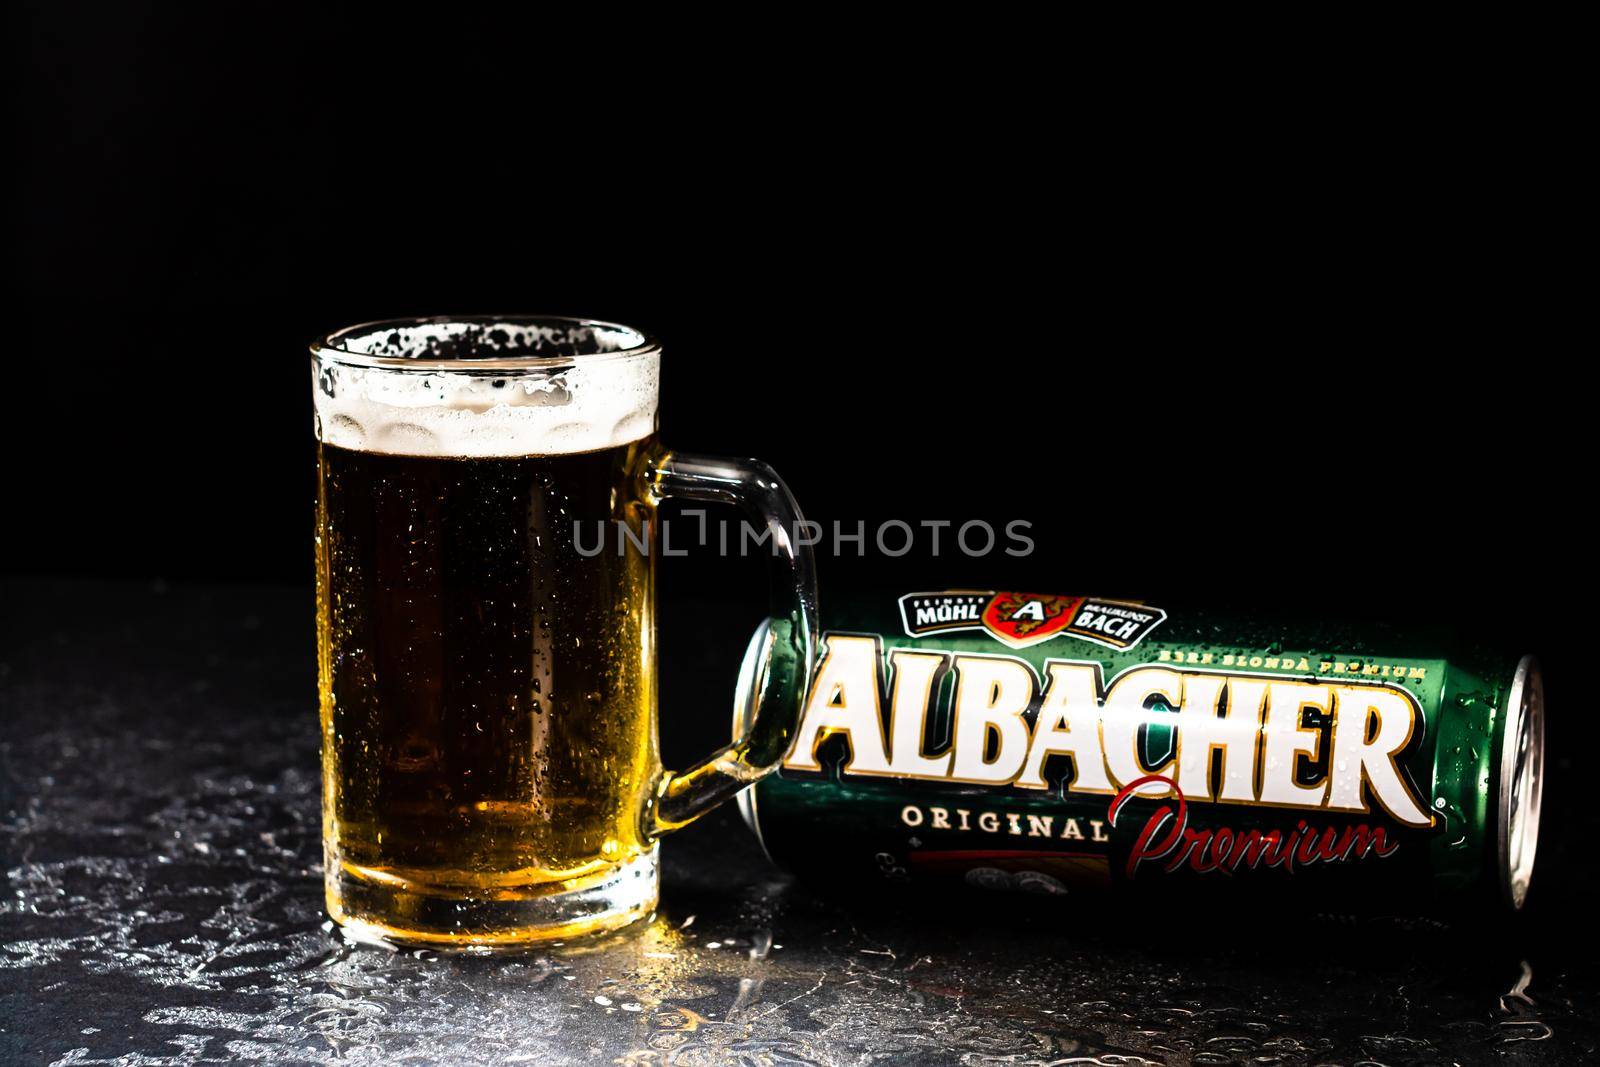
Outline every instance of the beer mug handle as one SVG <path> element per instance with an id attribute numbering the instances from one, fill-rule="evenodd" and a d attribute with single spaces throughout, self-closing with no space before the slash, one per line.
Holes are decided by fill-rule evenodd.
<path id="1" fill-rule="evenodd" d="M 644 472 L 646 492 L 655 503 L 667 497 L 733 504 L 766 529 L 774 549 L 770 574 L 769 633 L 765 654 L 756 674 L 756 709 L 743 736 L 681 773 L 666 772 L 646 823 L 655 836 L 684 826 L 774 770 L 793 744 L 818 644 L 817 593 L 814 564 L 810 545 L 796 542 L 803 516 L 788 489 L 769 465 L 756 461 L 667 452 L 657 454 Z"/>

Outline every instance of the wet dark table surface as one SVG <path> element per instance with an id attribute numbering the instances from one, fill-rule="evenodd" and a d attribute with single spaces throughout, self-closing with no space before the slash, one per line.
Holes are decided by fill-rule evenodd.
<path id="1" fill-rule="evenodd" d="M 970 1065 L 1267 1063 L 1593 1063 L 1600 1035 L 1590 937 L 1594 927 L 1587 805 L 1565 804 L 1561 780 L 1575 777 L 1570 754 L 1555 752 L 1536 908 L 1515 922 L 1215 914 L 1174 900 L 1170 908 L 1120 911 L 1103 900 L 1076 898 L 1044 906 L 1010 897 L 962 896 L 890 908 L 814 895 L 768 865 L 734 815 L 726 810 L 671 839 L 664 846 L 664 901 L 656 919 L 608 942 L 517 957 L 441 958 L 345 945 L 322 913 L 318 813 L 317 729 L 310 680 L 309 605 L 304 591 L 5 581 L 3 647 L 0 647 L 0 827 L 7 890 L 0 904 L 0 1063 L 190 1064 L 252 1060 L 279 1062 L 605 1064 L 949 1063 Z M 679 608 L 679 622 L 703 609 L 697 633 L 662 669 L 669 717 L 676 695 L 715 691 L 720 716 L 746 629 L 715 624 L 709 608 Z"/>

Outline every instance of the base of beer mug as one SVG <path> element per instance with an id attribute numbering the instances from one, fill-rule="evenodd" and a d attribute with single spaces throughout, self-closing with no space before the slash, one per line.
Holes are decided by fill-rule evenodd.
<path id="1" fill-rule="evenodd" d="M 451 951 L 483 952 L 508 951 L 613 932 L 652 914 L 659 898 L 658 847 L 654 848 L 611 870 L 596 882 L 558 891 L 553 886 L 526 893 L 499 892 L 492 897 L 468 896 L 453 888 L 444 890 L 387 877 L 375 878 L 343 865 L 332 867 L 326 888 L 328 912 L 349 940 L 370 944 Z"/>

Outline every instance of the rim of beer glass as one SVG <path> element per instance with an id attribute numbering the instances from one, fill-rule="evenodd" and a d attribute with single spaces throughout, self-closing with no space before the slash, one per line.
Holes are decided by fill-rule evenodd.
<path id="1" fill-rule="evenodd" d="M 578 362 L 595 362 L 634 358 L 660 352 L 660 344 L 652 336 L 637 328 L 612 321 L 559 315 L 532 314 L 528 315 L 450 315 L 395 318 L 369 321 L 341 328 L 311 342 L 310 350 L 314 357 L 343 365 L 409 371 L 508 371 L 568 366 Z M 353 351 L 343 345 L 353 336 L 378 333 L 384 330 L 458 324 L 531 326 L 558 325 L 566 328 L 585 327 L 618 332 L 637 339 L 634 344 L 611 351 L 558 355 L 511 356 L 502 358 L 379 356 Z"/>

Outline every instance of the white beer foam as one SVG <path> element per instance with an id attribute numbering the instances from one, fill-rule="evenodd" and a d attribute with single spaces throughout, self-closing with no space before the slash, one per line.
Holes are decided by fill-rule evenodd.
<path id="1" fill-rule="evenodd" d="M 326 350 L 313 364 L 315 409 L 320 441 L 356 451 L 425 457 L 479 458 L 569 454 L 613 447 L 647 437 L 656 427 L 660 353 L 652 348 L 629 356 L 575 356 L 571 362 L 550 368 L 463 372 L 362 367 L 337 362 L 339 353 Z M 341 349 L 384 356 L 389 352 L 367 348 L 342 341 Z"/>

